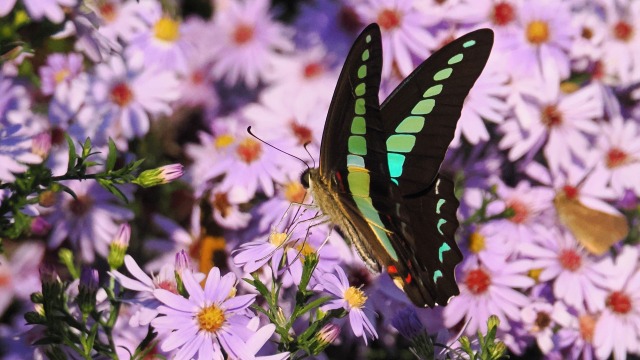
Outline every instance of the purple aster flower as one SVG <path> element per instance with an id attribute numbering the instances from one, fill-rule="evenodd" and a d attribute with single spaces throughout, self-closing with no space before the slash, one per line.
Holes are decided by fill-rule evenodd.
<path id="1" fill-rule="evenodd" d="M 0 255 L 0 281 L 0 315 L 3 315 L 11 303 L 16 300 L 27 301 L 34 292 L 41 291 L 41 286 L 39 269 L 44 256 L 44 248 L 41 243 L 33 242 L 24 242 L 15 250 L 9 260 L 3 255 Z"/>
<path id="2" fill-rule="evenodd" d="M 149 1 L 138 2 L 115 0 L 98 0 L 94 2 L 85 4 L 99 17 L 101 23 L 98 30 L 102 35 L 114 42 L 119 39 L 128 43 L 131 38 L 149 27 L 148 23 L 144 19 L 143 14 L 156 13 L 156 9 L 160 7 L 160 3 Z"/>
<path id="3" fill-rule="evenodd" d="M 133 213 L 128 209 L 122 207 L 118 204 L 115 196 L 93 181 L 70 181 L 64 183 L 78 195 L 76 199 L 65 193 L 61 193 L 53 210 L 48 216 L 46 220 L 54 226 L 49 239 L 49 247 L 56 248 L 66 239 L 70 240 L 75 249 L 79 251 L 81 258 L 88 262 L 93 262 L 96 253 L 103 257 L 107 256 L 111 241 L 115 236 L 119 228 L 119 224 L 133 219 Z"/>
<path id="4" fill-rule="evenodd" d="M 526 330 L 535 337 L 539 348 L 543 354 L 547 354 L 553 350 L 555 346 L 554 341 L 554 329 L 559 326 L 566 327 L 570 325 L 573 319 L 567 310 L 566 306 L 561 302 L 556 302 L 552 304 L 545 301 L 536 301 L 524 307 L 521 311 L 521 319 Z"/>
<path id="5" fill-rule="evenodd" d="M 505 236 L 502 236 L 504 229 L 501 221 L 492 221 L 478 226 L 467 236 L 467 244 L 469 255 L 465 254 L 465 261 L 470 262 L 478 261 L 488 268 L 501 267 L 512 254 L 513 248 L 508 246 L 509 242 Z"/>
<path id="6" fill-rule="evenodd" d="M 258 215 L 259 223 L 258 227 L 260 231 L 266 231 L 273 227 L 279 227 L 282 223 L 289 224 L 293 222 L 299 210 L 296 204 L 311 203 L 310 196 L 299 180 L 290 180 L 281 185 L 277 183 L 275 195 L 266 201 L 258 205 L 255 210 Z"/>
<path id="7" fill-rule="evenodd" d="M 521 244 L 521 254 L 532 259 L 531 264 L 532 268 L 541 270 L 537 278 L 541 282 L 548 282 L 553 280 L 553 291 L 556 298 L 562 300 L 567 304 L 579 310 L 588 309 L 593 312 L 603 309 L 606 292 L 603 288 L 608 280 L 610 268 L 608 259 L 598 260 L 588 254 L 567 231 L 562 232 L 556 229 L 539 229 L 538 236 L 534 237 L 534 242 Z"/>
<path id="8" fill-rule="evenodd" d="M 597 316 L 589 313 L 579 312 L 571 322 L 570 325 L 560 328 L 557 333 L 557 346 L 562 349 L 563 354 L 565 354 L 565 358 L 576 359 L 591 360 L 595 358 L 595 351 L 593 345 L 593 340 L 595 328 L 597 320 Z"/>
<path id="9" fill-rule="evenodd" d="M 177 78 L 173 73 L 156 68 L 144 68 L 142 62 L 132 61 L 125 63 L 120 57 L 114 56 L 108 62 L 97 65 L 95 82 L 92 87 L 93 95 L 97 103 L 98 111 L 103 113 L 106 120 L 110 122 L 116 134 L 120 134 L 128 139 L 145 135 L 149 129 L 151 116 L 171 114 L 172 110 L 170 103 L 179 97 Z"/>
<path id="10" fill-rule="evenodd" d="M 34 164 L 42 162 L 42 158 L 37 154 L 32 151 L 32 139 L 24 135 L 24 128 L 20 125 L 13 125 L 6 127 L 0 126 L 0 182 L 11 182 L 15 180 L 15 174 L 22 173 L 28 169 L 28 164 Z"/>
<path id="11" fill-rule="evenodd" d="M 640 171 L 640 147 L 637 139 L 640 134 L 640 128 L 636 122 L 631 120 L 624 121 L 621 118 L 613 117 L 610 122 L 601 124 L 599 135 L 596 141 L 596 146 L 597 166 L 604 172 L 614 190 L 619 194 L 623 193 L 625 189 L 631 189 L 637 193 L 640 193 L 640 179 L 637 175 Z"/>
<path id="12" fill-rule="evenodd" d="M 93 13 L 84 13 L 78 9 L 72 13 L 71 19 L 64 23 L 64 27 L 61 31 L 51 36 L 55 39 L 71 38 L 75 39 L 74 50 L 82 52 L 94 62 L 100 62 L 107 58 L 113 53 L 120 53 L 123 47 L 116 41 L 107 38 L 98 32 L 98 21 Z"/>
<path id="13" fill-rule="evenodd" d="M 135 56 L 142 55 L 145 67 L 151 67 L 155 66 L 161 69 L 174 71 L 180 74 L 185 74 L 187 71 L 187 56 L 192 47 L 184 38 L 184 28 L 181 21 L 163 12 L 159 4 L 145 11 L 145 19 L 151 24 L 148 29 L 143 30 L 131 38 L 128 45 L 127 50 L 128 57 Z"/>
<path id="14" fill-rule="evenodd" d="M 624 84 L 628 84 L 639 79 L 634 74 L 634 69 L 640 67 L 640 35 L 640 27 L 638 21 L 640 18 L 640 5 L 636 2 L 631 2 L 622 4 L 618 6 L 614 5 L 607 6 L 604 12 L 607 32 L 605 40 L 602 45 L 602 51 L 603 55 L 601 63 L 604 67 L 607 80 Z"/>
<path id="15" fill-rule="evenodd" d="M 222 277 L 218 268 L 214 267 L 209 273 L 203 290 L 190 272 L 185 270 L 182 278 L 185 288 L 189 294 L 189 299 L 162 289 L 154 290 L 154 296 L 165 305 L 158 308 L 159 313 L 163 315 L 153 320 L 152 325 L 162 334 L 166 336 L 160 347 L 167 352 L 179 348 L 175 355 L 175 359 L 191 359 L 197 352 L 200 358 L 207 359 L 223 359 L 221 346 L 231 358 L 240 359 L 252 359 L 253 355 L 241 337 L 246 330 L 246 325 L 249 320 L 244 311 L 252 304 L 256 295 L 245 295 L 235 296 L 236 277 L 232 272 Z"/>
<path id="16" fill-rule="evenodd" d="M 615 267 L 606 284 L 608 292 L 606 299 L 606 305 L 596 323 L 593 342 L 598 358 L 607 358 L 611 356 L 617 360 L 625 359 L 628 353 L 640 354 L 640 272 L 638 268 L 638 251 L 636 247 L 625 246 L 617 257 Z"/>
<path id="17" fill-rule="evenodd" d="M 41 90 L 44 95 L 50 95 L 56 92 L 68 93 L 73 81 L 83 70 L 82 58 L 81 54 L 71 53 L 67 55 L 55 53 L 48 56 L 46 65 L 39 68 L 39 72 L 41 80 Z M 66 96 L 61 97 L 66 99 Z"/>
<path id="18" fill-rule="evenodd" d="M 576 36 L 572 44 L 571 51 L 571 57 L 575 63 L 572 68 L 582 71 L 588 70 L 591 65 L 600 61 L 603 55 L 603 45 L 606 37 L 607 29 L 603 18 L 590 9 L 585 9 L 573 13 L 573 27 L 577 30 L 578 36 Z"/>
<path id="19" fill-rule="evenodd" d="M 25 7 L 31 18 L 35 20 L 40 20 L 45 17 L 55 23 L 59 23 L 63 21 L 65 16 L 64 11 L 64 7 L 71 7 L 76 5 L 77 0 L 22 0 Z M 0 17 L 2 17 L 9 13 L 16 3 L 16 0 L 4 0 L 0 6 Z"/>
<path id="20" fill-rule="evenodd" d="M 283 25 L 272 20 L 269 10 L 269 0 L 249 0 L 241 2 L 228 2 L 225 8 L 216 11 L 212 29 L 213 35 L 217 40 L 211 44 L 211 51 L 213 52 L 215 61 L 212 70 L 213 75 L 219 79 L 224 79 L 228 85 L 232 85 L 242 81 L 250 88 L 255 88 L 271 69 L 272 61 L 279 56 L 279 52 L 292 49 L 288 32 Z"/>
<path id="21" fill-rule="evenodd" d="M 235 188 L 234 190 L 227 193 L 218 191 L 211 191 L 209 198 L 209 202 L 213 208 L 213 218 L 217 224 L 227 229 L 231 229 L 235 230 L 247 227 L 253 216 L 249 213 L 241 211 L 240 205 L 248 203 L 251 200 L 245 192 L 239 191 Z"/>
<path id="22" fill-rule="evenodd" d="M 434 50 L 435 43 L 431 34 L 426 30 L 426 26 L 433 24 L 424 13 L 415 10 L 413 1 L 389 0 L 367 0 L 358 4 L 356 10 L 365 23 L 377 22 L 380 26 L 382 34 L 383 56 L 383 66 L 382 75 L 385 79 L 392 73 L 392 69 L 397 68 L 402 77 L 408 76 L 414 68 L 412 55 L 422 59 L 428 58 L 430 48 Z"/>
<path id="23" fill-rule="evenodd" d="M 175 254 L 184 250 L 188 250 L 195 246 L 200 236 L 200 209 L 198 205 L 193 209 L 190 226 L 186 229 L 182 227 L 171 219 L 157 214 L 152 215 L 152 222 L 160 231 L 164 235 L 157 237 L 147 239 L 145 243 L 146 247 L 156 255 L 145 267 L 148 271 L 157 271 L 165 264 L 170 263 L 174 258 Z"/>
<path id="24" fill-rule="evenodd" d="M 326 303 L 322 308 L 325 311 L 343 308 L 349 313 L 349 319 L 352 330 L 355 336 L 362 337 L 367 345 L 367 336 L 376 339 L 378 335 L 374 327 L 364 312 L 364 307 L 367 297 L 362 290 L 350 285 L 343 269 L 336 265 L 335 269 L 337 276 L 331 273 L 326 273 L 322 275 L 322 285 L 324 290 L 339 298 Z"/>
<path id="25" fill-rule="evenodd" d="M 0 124 L 4 125 L 15 124 L 24 124 L 24 122 L 30 113 L 29 108 L 32 105 L 27 91 L 25 87 L 17 84 L 15 79 L 5 76 L 0 70 L 0 94 L 3 94 L 0 97 Z"/>
<path id="26" fill-rule="evenodd" d="M 567 3 L 544 0 L 534 2 L 524 1 L 517 11 L 520 28 L 508 38 L 503 38 L 504 45 L 509 51 L 511 69 L 518 74 L 530 75 L 539 78 L 549 72 L 558 73 L 561 79 L 568 78 L 570 70 L 570 60 L 568 54 L 571 48 L 572 40 L 575 35 L 575 30 L 571 25 L 571 11 Z"/>
<path id="27" fill-rule="evenodd" d="M 471 335 L 478 331 L 486 334 L 487 328 L 486 320 L 491 315 L 496 315 L 500 320 L 500 329 L 509 331 L 510 325 L 509 320 L 520 321 L 520 310 L 530 302 L 528 297 L 516 289 L 528 288 L 534 284 L 534 280 L 523 274 L 530 269 L 530 264 L 526 261 L 506 262 L 502 267 L 493 270 L 466 262 L 460 282 L 460 294 L 452 299 L 444 310 L 444 325 L 450 328 L 462 321 L 467 323 L 465 333 Z"/>
<path id="28" fill-rule="evenodd" d="M 234 264 L 242 267 L 245 272 L 250 273 L 256 271 L 270 261 L 274 275 L 278 272 L 279 267 L 290 239 L 286 233 L 272 231 L 269 235 L 266 242 L 263 236 L 253 241 L 243 244 L 236 251 L 233 257 Z"/>

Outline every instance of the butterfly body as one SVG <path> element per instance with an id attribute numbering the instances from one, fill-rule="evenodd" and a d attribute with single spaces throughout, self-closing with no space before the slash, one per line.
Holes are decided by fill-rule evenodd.
<path id="1" fill-rule="evenodd" d="M 378 97 L 382 65 L 381 32 L 375 23 L 365 29 L 355 42 L 343 66 L 327 117 L 321 145 L 319 168 L 306 170 L 301 181 L 308 186 L 317 206 L 350 240 L 369 268 L 375 271 L 386 270 L 399 287 L 405 291 L 414 304 L 421 306 L 445 305 L 452 296 L 459 293 L 454 274 L 455 266 L 463 259 L 453 237 L 458 226 L 456 211 L 459 204 L 453 193 L 453 183 L 439 173 L 440 164 L 453 137 L 464 99 L 486 63 L 493 41 L 493 33 L 487 29 L 475 31 L 449 44 L 424 62 L 380 105 Z"/>

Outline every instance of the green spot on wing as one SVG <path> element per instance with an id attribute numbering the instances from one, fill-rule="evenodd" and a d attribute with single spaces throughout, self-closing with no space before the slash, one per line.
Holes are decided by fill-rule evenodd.
<path id="1" fill-rule="evenodd" d="M 439 71 L 434 75 L 433 79 L 436 81 L 440 81 L 446 79 L 450 77 L 452 73 L 452 68 L 446 68 Z"/>
<path id="2" fill-rule="evenodd" d="M 367 66 L 365 65 L 361 65 L 358 70 L 357 74 L 360 79 L 362 79 L 366 77 L 367 73 Z"/>
<path id="3" fill-rule="evenodd" d="M 425 99 L 418 102 L 411 111 L 412 116 L 413 115 L 426 115 L 430 113 L 433 109 L 435 105 L 435 100 L 433 99 Z"/>
<path id="4" fill-rule="evenodd" d="M 428 89 L 427 89 L 423 95 L 424 98 L 431 97 L 440 94 L 443 88 L 443 86 L 442 84 L 438 84 L 433 86 L 432 86 Z"/>
<path id="5" fill-rule="evenodd" d="M 365 104 L 365 100 L 361 98 L 357 98 L 355 102 L 355 108 L 354 110 L 357 115 L 364 115 L 366 112 Z"/>
<path id="6" fill-rule="evenodd" d="M 470 40 L 466 42 L 463 45 L 464 48 L 467 48 L 472 46 L 476 44 L 476 41 L 474 40 Z"/>
<path id="7" fill-rule="evenodd" d="M 444 234 L 441 229 L 441 226 L 445 224 L 447 221 L 444 219 L 439 219 L 437 226 L 437 228 L 438 232 L 442 235 L 444 235 Z"/>
<path id="8" fill-rule="evenodd" d="M 387 234 L 384 230 L 384 226 L 377 211 L 374 207 L 369 197 L 364 198 L 362 197 L 353 197 L 354 201 L 361 212 L 368 221 L 374 224 L 370 224 L 371 227 L 378 239 L 385 249 L 390 257 L 395 261 L 398 261 L 398 257 L 393 247 Z"/>
<path id="9" fill-rule="evenodd" d="M 366 43 L 370 43 L 372 39 L 371 36 L 372 35 L 367 35 L 365 39 Z"/>
<path id="10" fill-rule="evenodd" d="M 440 270 L 436 270 L 434 273 L 433 277 L 433 281 L 436 282 L 437 282 L 437 280 L 443 276 L 442 272 Z"/>
<path id="11" fill-rule="evenodd" d="M 360 155 L 366 155 L 367 153 L 366 141 L 364 137 L 362 136 L 357 135 L 353 135 L 349 137 L 348 144 L 348 149 L 351 154 Z"/>
<path id="12" fill-rule="evenodd" d="M 449 65 L 455 64 L 460 62 L 463 58 L 463 54 L 461 53 L 458 54 L 450 58 L 448 62 Z"/>
<path id="13" fill-rule="evenodd" d="M 408 116 L 396 127 L 395 132 L 398 133 L 418 133 L 424 128 L 425 118 L 421 116 Z"/>
<path id="14" fill-rule="evenodd" d="M 356 199 L 356 197 L 365 198 L 369 198 L 370 194 L 370 177 L 368 172 L 364 171 L 354 171 L 348 173 L 347 180 L 348 180 L 349 190 Z"/>
<path id="15" fill-rule="evenodd" d="M 398 183 L 397 179 L 393 178 L 391 178 L 391 181 L 397 185 L 399 185 L 399 183 Z"/>
<path id="16" fill-rule="evenodd" d="M 436 213 L 439 214 L 440 214 L 442 204 L 443 206 L 446 201 L 444 200 L 446 199 L 439 199 L 437 203 L 436 209 Z"/>
<path id="17" fill-rule="evenodd" d="M 360 84 L 356 86 L 355 91 L 356 96 L 360 96 L 359 97 L 364 95 L 366 91 L 366 87 L 365 83 L 360 83 Z"/>
<path id="18" fill-rule="evenodd" d="M 386 142 L 387 149 L 388 151 L 397 152 L 407 153 L 411 151 L 415 144 L 416 138 L 414 135 L 396 134 L 389 137 Z"/>
<path id="19" fill-rule="evenodd" d="M 362 61 L 367 61 L 369 58 L 369 50 L 367 49 L 365 50 L 364 51 L 362 55 Z"/>
<path id="20" fill-rule="evenodd" d="M 363 135 L 361 134 L 366 134 L 366 125 L 365 118 L 361 116 L 355 116 L 352 123 L 351 128 L 351 133 L 354 134 Z"/>
<path id="21" fill-rule="evenodd" d="M 364 158 L 360 156 L 356 155 L 352 155 L 351 154 L 347 155 L 347 166 L 357 167 L 361 168 L 365 168 Z"/>
<path id="22" fill-rule="evenodd" d="M 443 262 L 443 253 L 452 249 L 450 247 L 446 242 L 442 244 L 439 249 L 439 260 L 442 264 Z"/>
<path id="23" fill-rule="evenodd" d="M 387 153 L 388 160 L 388 164 L 391 178 L 396 178 L 402 175 L 403 170 L 403 166 L 406 158 L 404 155 L 396 153 Z"/>

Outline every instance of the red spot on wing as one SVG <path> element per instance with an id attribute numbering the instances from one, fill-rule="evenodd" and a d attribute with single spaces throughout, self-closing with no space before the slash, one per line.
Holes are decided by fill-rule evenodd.
<path id="1" fill-rule="evenodd" d="M 407 274 L 407 275 L 404 280 L 406 284 L 410 284 L 412 280 L 411 274 Z"/>
<path id="2" fill-rule="evenodd" d="M 397 268 L 393 265 L 389 265 L 387 268 L 388 273 L 392 275 L 394 275 L 398 273 Z"/>

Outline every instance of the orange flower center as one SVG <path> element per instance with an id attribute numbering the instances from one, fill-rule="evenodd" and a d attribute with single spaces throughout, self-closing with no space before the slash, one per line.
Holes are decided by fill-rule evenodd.
<path id="1" fill-rule="evenodd" d="M 262 153 L 262 149 L 260 143 L 250 138 L 246 138 L 239 144 L 236 151 L 241 160 L 248 164 L 258 159 Z"/>
<path id="2" fill-rule="evenodd" d="M 562 121 L 562 115 L 555 106 L 549 105 L 544 108 L 542 112 L 542 117 L 541 122 L 548 128 L 550 128 L 561 125 Z"/>
<path id="3" fill-rule="evenodd" d="M 229 201 L 226 193 L 224 193 L 218 192 L 220 193 L 215 193 L 213 201 L 213 205 L 216 210 L 220 213 L 223 218 L 227 217 L 231 211 L 231 205 Z"/>
<path id="4" fill-rule="evenodd" d="M 197 315 L 197 319 L 200 329 L 206 331 L 210 333 L 214 333 L 218 331 L 222 326 L 226 320 L 225 316 L 224 311 L 215 305 L 211 305 L 201 310 Z"/>
<path id="5" fill-rule="evenodd" d="M 515 10 L 513 6 L 509 3 L 505 1 L 495 4 L 493 9 L 492 18 L 495 25 L 502 26 L 509 24 L 515 19 Z"/>
<path id="6" fill-rule="evenodd" d="M 465 284 L 469 290 L 474 294 L 480 294 L 485 292 L 491 284 L 491 280 L 489 276 L 486 272 L 481 269 L 475 269 L 468 272 L 465 280 Z"/>
<path id="7" fill-rule="evenodd" d="M 116 7 L 111 3 L 105 3 L 101 5 L 100 5 L 98 9 L 102 17 L 106 22 L 110 22 L 116 19 Z"/>
<path id="8" fill-rule="evenodd" d="M 574 271 L 581 267 L 581 261 L 582 260 L 580 256 L 577 252 L 573 250 L 568 250 L 566 249 L 561 251 L 558 257 L 560 263 L 562 267 L 570 271 Z"/>
<path id="9" fill-rule="evenodd" d="M 562 189 L 567 199 L 572 200 L 570 199 L 575 199 L 578 195 L 578 190 L 576 187 L 569 185 L 564 185 Z"/>
<path id="10" fill-rule="evenodd" d="M 628 161 L 628 157 L 627 153 L 622 150 L 618 148 L 614 147 L 609 150 L 606 156 L 606 166 L 612 169 L 624 165 Z"/>
<path id="11" fill-rule="evenodd" d="M 606 301 L 606 305 L 613 311 L 620 314 L 626 314 L 630 312 L 632 308 L 632 305 L 630 297 L 624 293 L 619 291 L 613 291 L 608 297 Z"/>
<path id="12" fill-rule="evenodd" d="M 246 24 L 239 24 L 235 29 L 233 33 L 233 39 L 235 43 L 239 45 L 243 45 L 247 43 L 253 39 L 254 35 L 254 27 L 250 25 Z"/>
<path id="13" fill-rule="evenodd" d="M 312 78 L 317 77 L 323 73 L 324 69 L 324 68 L 321 63 L 313 62 L 305 65 L 303 72 L 304 76 L 304 77 L 308 79 Z"/>
<path id="14" fill-rule="evenodd" d="M 306 193 L 306 189 L 298 182 L 290 182 L 285 185 L 284 194 L 287 201 L 294 203 L 303 203 Z"/>
<path id="15" fill-rule="evenodd" d="M 526 205 L 521 202 L 516 200 L 512 200 L 508 206 L 510 208 L 514 211 L 514 215 L 508 220 L 518 224 L 523 223 L 528 219 L 529 215 L 529 211 Z"/>
<path id="16" fill-rule="evenodd" d="M 401 20 L 401 16 L 397 11 L 390 9 L 383 9 L 378 15 L 377 21 L 381 28 L 385 30 L 391 30 L 399 26 Z"/>
<path id="17" fill-rule="evenodd" d="M 529 23 L 527 27 L 526 34 L 527 39 L 531 44 L 538 45 L 548 41 L 549 37 L 549 27 L 547 22 L 539 20 L 536 20 Z"/>
<path id="18" fill-rule="evenodd" d="M 624 21 L 619 21 L 614 25 L 613 29 L 613 33 L 615 37 L 616 38 L 622 41 L 623 41 L 627 42 L 631 40 L 633 33 L 633 27 L 628 23 Z"/>
<path id="19" fill-rule="evenodd" d="M 306 126 L 297 124 L 294 120 L 290 124 L 292 132 L 293 132 L 294 136 L 298 139 L 298 143 L 299 145 L 303 145 L 312 141 L 312 131 L 307 127 Z"/>
<path id="20" fill-rule="evenodd" d="M 125 83 L 119 83 L 112 87 L 111 92 L 111 100 L 116 104 L 121 107 L 126 107 L 133 99 L 133 94 L 129 86 Z"/>
<path id="21" fill-rule="evenodd" d="M 594 334 L 596 322 L 595 318 L 589 315 L 583 315 L 579 317 L 579 326 L 581 337 L 586 341 L 590 343 L 592 342 Z"/>
<path id="22" fill-rule="evenodd" d="M 478 253 L 485 249 L 485 237 L 477 232 L 474 232 L 470 235 L 469 240 L 469 250 L 474 253 Z"/>
<path id="23" fill-rule="evenodd" d="M 78 195 L 77 198 L 70 201 L 68 206 L 70 211 L 77 216 L 82 216 L 89 212 L 91 208 L 93 203 L 93 199 L 85 195 Z"/>
<path id="24" fill-rule="evenodd" d="M 544 312 L 540 311 L 542 312 L 538 312 L 536 317 L 535 324 L 536 330 L 539 331 L 543 330 L 548 327 L 551 323 L 551 318 L 548 313 Z"/>

